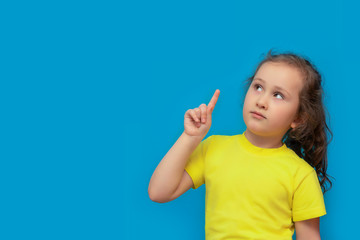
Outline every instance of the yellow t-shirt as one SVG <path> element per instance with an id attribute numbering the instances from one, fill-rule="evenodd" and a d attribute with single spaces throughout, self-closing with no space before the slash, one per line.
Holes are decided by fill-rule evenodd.
<path id="1" fill-rule="evenodd" d="M 230 136 L 220 135 L 212 135 L 201 142 L 188 159 L 185 169 L 194 181 L 194 190 L 205 183 L 206 190 L 205 203 L 205 232 L 206 240 L 254 239 L 259 240 L 291 240 L 294 233 L 294 222 L 324 216 L 326 212 L 322 191 L 315 171 L 309 164 L 284 144 L 278 148 L 260 148 L 252 144 L 244 134 Z"/>

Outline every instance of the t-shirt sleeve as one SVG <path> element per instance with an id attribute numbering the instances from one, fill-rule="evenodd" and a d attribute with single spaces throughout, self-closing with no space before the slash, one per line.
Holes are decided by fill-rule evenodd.
<path id="1" fill-rule="evenodd" d="M 325 206 L 323 195 L 319 181 L 315 170 L 313 168 L 312 171 L 306 175 L 302 180 L 301 178 L 296 185 L 296 186 L 293 198 L 293 206 L 292 211 L 293 217 L 293 221 L 301 221 L 326 215 L 326 211 Z"/>
<path id="2" fill-rule="evenodd" d="M 208 148 L 209 145 L 213 137 L 214 136 L 210 136 L 204 140 L 202 140 L 190 156 L 185 167 L 186 172 L 190 175 L 194 184 L 193 189 L 196 189 L 205 183 L 204 169 L 205 167 L 205 159 Z"/>

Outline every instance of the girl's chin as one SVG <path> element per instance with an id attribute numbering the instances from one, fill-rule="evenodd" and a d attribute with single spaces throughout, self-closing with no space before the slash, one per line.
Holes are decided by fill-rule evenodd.
<path id="1" fill-rule="evenodd" d="M 267 137 L 273 135 L 275 129 L 272 129 L 265 126 L 259 126 L 259 124 L 249 123 L 250 124 L 246 125 L 247 127 L 246 131 L 248 131 L 252 134 L 259 136 Z"/>
<path id="2" fill-rule="evenodd" d="M 254 133 L 256 132 L 260 133 L 262 132 L 266 132 L 266 128 L 267 129 L 265 126 L 261 126 L 264 124 L 255 123 L 257 122 L 249 121 L 251 122 L 246 122 L 245 124 L 250 131 Z"/>
<path id="3" fill-rule="evenodd" d="M 266 136 L 267 134 L 267 132 L 263 129 L 255 127 L 247 126 L 246 132 L 247 130 L 250 134 L 254 134 L 260 136 Z"/>

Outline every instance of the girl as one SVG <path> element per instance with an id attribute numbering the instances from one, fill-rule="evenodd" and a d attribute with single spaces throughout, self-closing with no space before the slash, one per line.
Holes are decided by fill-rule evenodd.
<path id="1" fill-rule="evenodd" d="M 207 240 L 218 239 L 263 239 L 290 240 L 296 230 L 296 240 L 320 239 L 319 226 L 319 217 L 326 214 L 322 190 L 326 192 L 325 180 L 332 185 L 326 173 L 327 167 L 327 133 L 332 134 L 326 123 L 322 95 L 321 76 L 313 64 L 303 57 L 292 53 L 274 54 L 270 50 L 264 60 L 260 62 L 253 76 L 248 79 L 249 85 L 243 108 L 243 118 L 247 128 L 242 134 L 230 136 L 220 135 L 213 135 L 203 140 L 211 126 L 213 110 L 221 92 L 217 89 L 208 105 L 202 104 L 197 108 L 187 110 L 184 119 L 184 131 L 156 168 L 150 180 L 148 191 L 151 200 L 162 203 L 174 200 L 191 188 L 196 189 L 205 183 L 206 188 L 205 211 L 205 235 Z"/>

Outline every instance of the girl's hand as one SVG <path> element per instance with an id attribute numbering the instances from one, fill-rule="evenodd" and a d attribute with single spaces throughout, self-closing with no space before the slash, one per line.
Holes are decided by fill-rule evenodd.
<path id="1" fill-rule="evenodd" d="M 208 105 L 202 104 L 197 108 L 187 110 L 184 117 L 184 131 L 187 135 L 192 136 L 200 137 L 201 139 L 205 137 L 211 126 L 212 120 L 212 113 L 218 99 L 220 92 L 221 91 L 217 89 L 214 94 Z"/>

